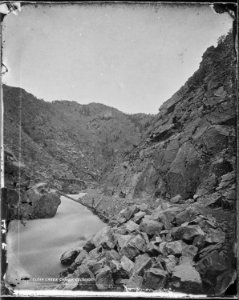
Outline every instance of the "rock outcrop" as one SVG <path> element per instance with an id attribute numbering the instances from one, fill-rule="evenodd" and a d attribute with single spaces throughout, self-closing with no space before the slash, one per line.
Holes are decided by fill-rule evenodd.
<path id="1" fill-rule="evenodd" d="M 208 48 L 204 54 L 199 68 L 180 90 L 161 106 L 158 114 L 152 121 L 146 137 L 125 159 L 125 160 L 112 171 L 105 180 L 105 194 L 118 195 L 124 194 L 125 199 L 164 197 L 169 199 L 178 194 L 185 199 L 197 198 L 198 201 L 202 201 L 206 204 L 235 208 L 235 203 L 236 131 L 236 96 L 235 61 L 233 55 L 233 43 L 231 34 L 221 40 L 216 48 L 212 47 Z"/>
<path id="2" fill-rule="evenodd" d="M 4 171 L 5 187 L 2 192 L 3 200 L 3 213 L 2 217 L 8 221 L 15 219 L 25 219 L 48 218 L 54 217 L 61 202 L 60 197 L 56 191 L 49 188 L 46 183 L 39 183 L 31 186 L 31 182 L 28 168 L 24 164 L 20 163 L 9 149 L 6 149 L 5 154 L 5 162 Z"/>
<path id="3" fill-rule="evenodd" d="M 71 280 L 75 282 L 73 290 L 83 290 L 89 277 L 87 288 L 91 290 L 156 290 L 169 289 L 186 293 L 200 294 L 204 293 L 215 295 L 223 293 L 226 289 L 229 283 L 235 279 L 235 273 L 233 263 L 223 252 L 223 245 L 225 241 L 225 234 L 220 228 L 213 217 L 207 217 L 202 214 L 200 206 L 195 202 L 188 206 L 184 204 L 171 204 L 162 200 L 156 210 L 150 210 L 141 218 L 135 217 L 143 212 L 140 205 L 132 205 L 121 211 L 119 215 L 108 225 L 86 242 L 82 249 L 74 249 L 63 254 L 61 258 L 62 264 L 69 265 L 67 269 L 61 273 L 61 289 L 72 289 Z M 184 213 L 186 209 L 194 212 L 192 217 L 183 223 L 177 218 L 179 213 Z M 81 277 L 83 270 L 86 277 Z M 123 215 L 127 218 L 122 219 Z"/>

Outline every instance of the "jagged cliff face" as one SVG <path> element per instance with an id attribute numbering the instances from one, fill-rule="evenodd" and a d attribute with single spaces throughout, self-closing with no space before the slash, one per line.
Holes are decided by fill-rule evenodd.
<path id="1" fill-rule="evenodd" d="M 236 135 L 235 131 L 236 117 L 235 72 L 235 59 L 233 55 L 233 42 L 231 34 L 221 40 L 216 48 L 212 47 L 208 48 L 204 54 L 199 68 L 180 90 L 161 106 L 158 114 L 153 120 L 147 136 L 140 145 L 129 154 L 123 163 L 116 167 L 112 173 L 107 177 L 104 191 L 109 194 L 120 194 L 128 198 L 153 197 L 171 197 L 179 194 L 185 199 L 203 197 L 216 192 L 224 174 L 231 172 L 231 189 L 236 188 L 233 185 L 236 155 Z"/>
<path id="2" fill-rule="evenodd" d="M 70 184 L 78 184 L 78 189 L 85 186 L 78 180 L 91 181 L 100 181 L 102 174 L 111 169 L 113 165 L 139 143 L 147 127 L 150 123 L 152 116 L 143 114 L 131 115 L 124 114 L 116 109 L 101 104 L 93 103 L 86 105 L 81 105 L 76 102 L 70 101 L 55 101 L 51 103 L 41 100 L 21 89 L 7 86 L 3 86 L 4 104 L 4 144 L 14 153 L 16 157 L 24 163 L 29 170 L 28 174 L 34 182 L 43 181 L 51 181 L 55 178 L 57 184 L 66 186 Z M 59 178 L 69 179 L 69 182 L 58 181 Z M 76 183 L 71 180 L 77 178 L 78 182 Z"/>

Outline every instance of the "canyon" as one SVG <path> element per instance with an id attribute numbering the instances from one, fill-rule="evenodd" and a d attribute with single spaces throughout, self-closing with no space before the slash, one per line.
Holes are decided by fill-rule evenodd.
<path id="1" fill-rule="evenodd" d="M 60 193 L 76 194 L 80 192 L 85 193 L 79 201 L 104 220 L 108 224 L 79 247 L 67 250 L 58 259 L 66 269 L 59 276 L 61 289 L 82 290 L 169 290 L 208 295 L 223 295 L 236 279 L 236 151 L 236 72 L 232 33 L 218 40 L 218 45 L 210 47 L 204 52 L 199 68 L 171 98 L 163 103 L 156 115 L 137 114 L 129 115 L 107 106 L 95 103 L 84 105 L 71 101 L 61 101 L 45 102 L 19 88 L 3 86 L 5 114 L 4 123 L 5 137 L 5 198 L 9 221 L 56 217 L 61 206 Z"/>

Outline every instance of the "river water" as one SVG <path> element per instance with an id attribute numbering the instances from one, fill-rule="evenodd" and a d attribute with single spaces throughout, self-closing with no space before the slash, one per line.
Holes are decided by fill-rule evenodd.
<path id="1" fill-rule="evenodd" d="M 64 268 L 60 263 L 60 256 L 67 250 L 80 246 L 92 235 L 105 226 L 101 220 L 84 206 L 65 197 L 61 197 L 61 203 L 55 217 L 47 219 L 39 219 L 27 221 L 25 226 L 19 221 L 14 220 L 10 223 L 7 237 L 8 261 L 7 282 L 19 285 L 21 278 L 27 277 L 31 279 L 36 278 L 57 278 L 59 274 Z M 70 195 L 76 199 L 84 195 L 83 193 L 78 195 Z"/>

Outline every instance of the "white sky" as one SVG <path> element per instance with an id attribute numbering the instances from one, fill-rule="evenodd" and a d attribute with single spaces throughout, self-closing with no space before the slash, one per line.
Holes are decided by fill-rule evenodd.
<path id="1" fill-rule="evenodd" d="M 134 4 L 128 5 L 122 4 L 100 5 L 78 5 L 30 5 L 22 7 L 22 11 L 17 16 L 12 14 L 4 18 L 3 41 L 3 61 L 10 71 L 4 76 L 3 81 L 8 85 L 21 87 L 38 97 L 47 101 L 58 100 L 73 100 L 83 104 L 98 102 L 117 108 L 124 112 L 133 113 L 143 112 L 148 113 L 157 113 L 160 105 L 174 94 L 197 69 L 201 60 L 201 56 L 208 46 L 216 45 L 218 37 L 228 32 L 232 25 L 230 17 L 226 14 L 215 14 L 208 5 L 192 5 Z"/>

